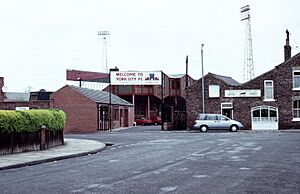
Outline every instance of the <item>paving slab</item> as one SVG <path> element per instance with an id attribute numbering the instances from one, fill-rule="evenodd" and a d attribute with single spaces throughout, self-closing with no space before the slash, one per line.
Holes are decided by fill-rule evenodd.
<path id="1" fill-rule="evenodd" d="M 41 163 L 54 161 L 69 158 L 81 156 L 89 154 L 93 154 L 103 150 L 106 147 L 104 143 L 98 141 L 81 139 L 75 139 L 65 138 L 64 140 L 65 144 L 60 146 L 54 147 L 46 150 L 36 151 L 21 153 L 2 155 L 0 155 L 0 170 L 20 167 L 32 165 Z"/>

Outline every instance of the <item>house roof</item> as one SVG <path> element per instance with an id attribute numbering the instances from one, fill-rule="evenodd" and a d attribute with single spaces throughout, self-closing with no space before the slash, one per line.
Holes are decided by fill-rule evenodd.
<path id="1" fill-rule="evenodd" d="M 5 92 L 4 95 L 4 101 L 29 101 L 30 95 L 30 93 L 26 93 L 12 92 Z"/>
<path id="2" fill-rule="evenodd" d="M 233 86 L 238 86 L 242 84 L 238 82 L 232 78 L 231 77 L 219 75 L 210 73 L 210 74 L 218 79 L 222 80 L 224 82 L 228 85 Z"/>
<path id="3" fill-rule="evenodd" d="M 168 74 L 166 75 L 170 78 L 181 78 L 185 76 L 185 74 Z"/>
<path id="4" fill-rule="evenodd" d="M 97 103 L 109 104 L 109 92 L 104 91 L 96 90 L 86 88 L 76 87 L 78 86 L 69 85 L 71 88 L 75 90 L 81 94 L 94 101 Z M 113 94 L 111 94 L 111 104 L 120 105 L 132 106 L 132 104 L 125 100 Z"/>

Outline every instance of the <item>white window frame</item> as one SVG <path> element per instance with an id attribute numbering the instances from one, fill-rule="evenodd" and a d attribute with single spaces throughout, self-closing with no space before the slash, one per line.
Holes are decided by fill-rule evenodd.
<path id="1" fill-rule="evenodd" d="M 209 98 L 219 98 L 220 96 L 220 86 L 218 85 L 209 85 Z"/>
<path id="2" fill-rule="evenodd" d="M 273 80 L 264 80 L 264 101 L 274 101 L 274 84 Z M 266 91 L 268 90 L 266 89 L 270 89 L 271 87 L 271 98 L 268 98 L 267 93 Z M 267 86 L 267 83 L 271 83 L 273 85 L 271 86 Z"/>
<path id="3" fill-rule="evenodd" d="M 295 72 L 296 72 L 300 73 L 300 70 L 293 70 L 293 90 L 300 90 L 300 85 L 297 87 L 295 87 L 295 77 L 297 77 L 299 77 L 300 79 L 300 75 L 297 75 L 295 76 Z"/>
<path id="4" fill-rule="evenodd" d="M 293 112 L 293 117 L 292 121 L 300 121 L 300 113 L 299 113 L 298 112 L 299 117 L 295 117 L 295 113 L 294 115 L 295 111 L 299 111 L 300 112 L 300 104 L 300 100 L 293 100 L 292 108 Z M 294 108 L 294 101 L 298 101 L 298 107 L 296 108 Z"/>

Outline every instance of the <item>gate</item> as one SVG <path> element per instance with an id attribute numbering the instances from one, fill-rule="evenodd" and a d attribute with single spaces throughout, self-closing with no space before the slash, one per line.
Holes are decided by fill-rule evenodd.
<path id="1" fill-rule="evenodd" d="M 98 130 L 108 130 L 109 128 L 109 107 L 107 106 L 101 106 L 99 107 L 98 108 Z"/>
<path id="2" fill-rule="evenodd" d="M 258 106 L 251 109 L 252 131 L 253 130 L 278 130 L 278 108 L 277 108 L 270 106 Z"/>

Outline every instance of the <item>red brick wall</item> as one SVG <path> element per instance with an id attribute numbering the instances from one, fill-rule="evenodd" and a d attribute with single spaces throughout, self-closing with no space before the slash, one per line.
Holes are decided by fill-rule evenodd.
<path id="1" fill-rule="evenodd" d="M 118 108 L 119 114 L 119 118 L 118 120 L 114 120 L 113 115 L 112 113 L 112 129 L 116 128 L 125 127 L 125 120 L 124 115 L 125 117 L 124 110 L 127 109 L 128 111 L 128 125 L 127 127 L 132 126 L 133 126 L 134 119 L 134 115 L 133 106 L 123 107 L 125 106 L 114 106 L 112 107 Z M 121 109 L 123 112 L 123 117 L 120 117 L 120 113 Z"/>
<path id="2" fill-rule="evenodd" d="M 293 106 L 293 96 L 300 96 L 300 91 L 292 91 L 293 67 L 296 67 L 300 66 L 300 53 L 284 63 L 277 66 L 272 70 L 265 73 L 242 85 L 237 87 L 231 87 L 219 80 L 209 74 L 205 76 L 205 105 L 206 113 L 221 113 L 221 103 L 226 102 L 233 102 L 233 111 L 234 119 L 242 122 L 247 129 L 251 129 L 251 108 L 263 105 L 273 106 L 279 109 L 279 129 L 285 129 L 296 128 L 300 129 L 300 122 L 293 122 L 293 112 L 292 114 Z M 197 83 L 189 87 L 187 91 L 187 124 L 190 129 L 193 125 L 196 117 L 202 110 L 201 85 L 201 79 Z M 261 97 L 249 98 L 242 97 L 240 98 L 225 98 L 224 89 L 261 89 Z M 264 80 L 273 80 L 274 90 L 274 97 L 275 101 L 269 102 L 264 101 Z M 220 98 L 208 98 L 208 87 L 212 84 L 220 85 Z"/>
<path id="3" fill-rule="evenodd" d="M 51 102 L 49 101 L 26 101 L 22 102 L 0 102 L 0 109 L 5 110 L 15 110 L 16 107 L 29 107 L 31 109 L 47 109 L 51 107 Z"/>
<path id="4" fill-rule="evenodd" d="M 97 115 L 98 117 L 97 108 L 97 104 L 74 90 L 70 86 L 66 86 L 51 95 L 51 99 L 53 99 L 53 107 L 56 108 L 61 109 L 65 112 L 67 117 L 66 124 L 64 131 L 65 133 L 72 132 L 79 132 L 83 133 L 88 132 L 95 132 L 97 129 Z"/>
<path id="5" fill-rule="evenodd" d="M 192 128 L 193 124 L 199 113 L 202 113 L 202 87 L 201 78 L 200 80 L 188 88 L 186 94 L 186 102 L 187 120 L 187 124 L 188 128 Z M 204 102 L 205 100 L 205 113 L 214 113 L 219 114 L 221 111 L 221 103 L 224 102 L 228 102 L 227 99 L 217 98 L 208 98 L 208 91 L 209 85 L 219 85 L 220 87 L 220 96 L 224 96 L 224 90 L 227 89 L 231 89 L 232 87 L 225 85 L 221 80 L 217 79 L 213 76 L 211 74 L 207 74 L 205 77 L 204 86 L 205 86 L 204 91 L 205 97 Z"/>

